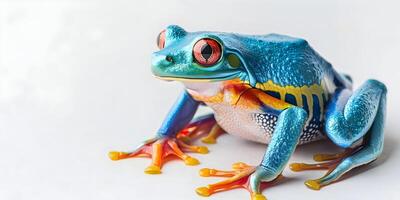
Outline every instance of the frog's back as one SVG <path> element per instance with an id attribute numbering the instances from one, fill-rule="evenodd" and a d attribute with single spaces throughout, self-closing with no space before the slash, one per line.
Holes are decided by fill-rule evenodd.
<path id="1" fill-rule="evenodd" d="M 300 38 L 296 38 L 284 35 L 274 34 L 267 34 L 269 35 L 251 36 L 245 36 L 244 44 L 249 51 L 252 51 L 248 54 L 255 58 L 259 58 L 256 60 L 249 57 L 247 58 L 248 66 L 252 72 L 253 77 L 259 83 L 264 83 L 270 80 L 275 83 L 284 86 L 289 85 L 299 87 L 306 85 L 318 84 L 322 81 L 324 74 L 332 68 L 330 64 L 311 48 L 307 41 Z"/>
<path id="2" fill-rule="evenodd" d="M 269 33 L 271 34 L 259 35 L 254 35 L 248 36 L 248 37 L 256 39 L 261 39 L 265 42 L 270 44 L 275 43 L 279 43 L 287 45 L 288 44 L 304 43 L 305 41 L 304 39 L 300 38 L 293 37 L 286 35 L 279 34 L 273 33 Z"/>
<path id="3" fill-rule="evenodd" d="M 326 82 L 333 83 L 334 71 L 331 65 L 315 52 L 304 39 L 296 38 L 288 36 L 275 34 L 261 35 L 245 35 L 226 33 L 220 33 L 219 36 L 227 49 L 234 50 L 239 53 L 245 65 L 246 73 L 242 80 L 249 83 L 254 88 L 256 88 L 273 97 L 303 108 L 307 111 L 309 118 L 300 137 L 300 143 L 306 143 L 319 139 L 322 135 L 322 129 L 324 110 L 330 94 L 331 90 L 327 88 Z M 278 117 L 278 113 L 270 112 L 266 109 L 267 105 L 256 111 L 229 106 L 229 104 L 217 103 L 209 103 L 209 105 L 215 112 L 216 119 L 223 129 L 229 132 L 254 141 L 268 142 L 272 135 Z"/>
<path id="4" fill-rule="evenodd" d="M 268 94 L 296 106 L 301 107 L 307 111 L 309 117 L 300 139 L 300 143 L 305 143 L 319 139 L 323 135 L 322 130 L 325 108 L 330 96 L 337 87 L 351 87 L 351 84 L 335 71 L 329 62 L 328 62 L 312 49 L 306 40 L 278 34 L 270 34 L 258 36 L 250 36 L 247 42 L 252 50 L 260 60 L 258 61 L 250 59 L 250 69 L 254 75 L 256 80 L 255 87 L 262 90 Z M 270 114 L 255 114 L 256 122 L 265 129 L 271 128 L 265 122 L 268 117 L 271 118 Z"/>
<path id="5" fill-rule="evenodd" d="M 323 119 L 324 108 L 329 97 L 330 92 L 326 85 L 327 77 L 331 77 L 333 69 L 331 65 L 310 47 L 306 40 L 278 34 L 269 34 L 267 35 L 236 35 L 243 46 L 241 50 L 243 56 L 247 63 L 247 68 L 254 82 L 252 86 L 263 91 L 269 95 L 305 109 L 309 115 L 309 119 L 304 129 L 300 139 L 300 143 L 306 143 L 320 138 Z M 273 128 L 272 122 L 278 118 L 270 113 L 255 113 L 253 116 L 258 125 L 267 133 L 272 134 Z"/>

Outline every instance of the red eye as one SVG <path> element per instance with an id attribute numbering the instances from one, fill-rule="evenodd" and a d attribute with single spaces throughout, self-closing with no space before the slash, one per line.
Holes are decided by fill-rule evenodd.
<path id="1" fill-rule="evenodd" d="M 221 48 L 220 44 L 216 41 L 212 39 L 199 39 L 201 40 L 197 41 L 193 48 L 193 55 L 197 63 L 203 66 L 209 67 L 217 63 L 221 57 Z"/>
<path id="2" fill-rule="evenodd" d="M 165 39 L 166 34 L 164 29 L 162 32 L 160 32 L 157 38 L 157 44 L 159 48 L 159 49 L 163 49 L 165 47 L 165 43 L 166 37 Z"/>

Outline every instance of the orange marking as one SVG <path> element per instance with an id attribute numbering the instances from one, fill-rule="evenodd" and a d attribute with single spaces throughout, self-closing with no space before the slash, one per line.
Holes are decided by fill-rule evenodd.
<path id="1" fill-rule="evenodd" d="M 164 141 L 158 141 L 154 143 L 153 147 L 152 164 L 156 166 L 161 167 L 162 163 L 162 142 Z"/>
<path id="2" fill-rule="evenodd" d="M 240 106 L 248 108 L 257 109 L 261 107 L 262 105 L 266 105 L 271 107 L 277 110 L 283 110 L 291 106 L 290 104 L 286 102 L 271 96 L 258 89 L 252 89 L 249 89 L 242 94 L 235 105 Z"/>
<path id="3" fill-rule="evenodd" d="M 267 105 L 275 109 L 279 110 L 283 110 L 291 106 L 290 104 L 282 100 L 276 98 L 267 94 L 263 91 L 259 89 L 253 88 L 246 83 L 238 79 L 226 81 L 222 84 L 221 89 L 216 95 L 209 97 L 207 96 L 203 96 L 193 92 L 191 94 L 196 100 L 205 102 L 206 103 L 230 103 L 231 105 L 240 106 L 249 109 L 258 109 L 263 105 Z"/>

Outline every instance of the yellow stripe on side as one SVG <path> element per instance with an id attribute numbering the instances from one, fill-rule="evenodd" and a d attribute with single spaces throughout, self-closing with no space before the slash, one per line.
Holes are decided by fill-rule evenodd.
<path id="1" fill-rule="evenodd" d="M 260 107 L 260 101 L 264 104 L 281 111 L 291 106 L 289 103 L 285 102 L 285 98 L 286 94 L 290 94 L 294 96 L 296 100 L 297 106 L 303 107 L 305 103 L 303 101 L 302 95 L 304 95 L 310 112 L 312 113 L 314 109 L 313 95 L 316 95 L 319 101 L 320 111 L 321 115 L 320 118 L 322 119 L 324 104 L 323 99 L 323 95 L 326 95 L 322 86 L 318 84 L 314 84 L 310 86 L 294 87 L 296 86 L 280 86 L 274 83 L 270 80 L 265 83 L 256 83 L 256 89 L 252 88 L 248 83 L 235 79 L 234 80 L 224 81 L 220 91 L 212 96 L 205 96 L 194 91 L 188 90 L 188 91 L 196 100 L 208 103 L 228 103 L 249 108 L 256 109 Z M 264 92 L 265 91 L 270 91 L 279 93 L 281 98 L 280 101 Z"/>
<path id="2" fill-rule="evenodd" d="M 313 98 L 312 96 L 313 94 L 317 96 L 320 103 L 319 102 L 321 114 L 322 116 L 323 106 L 324 108 L 323 101 L 323 96 L 321 95 L 326 95 L 324 92 L 323 88 L 321 85 L 315 84 L 308 86 L 297 87 L 293 86 L 280 86 L 274 83 L 270 80 L 265 83 L 257 83 L 255 87 L 264 91 L 271 91 L 279 93 L 282 100 L 286 100 L 285 99 L 286 94 L 290 94 L 294 96 L 296 100 L 297 105 L 302 107 L 304 105 L 302 95 L 306 96 L 307 104 L 311 112 L 313 109 Z"/>

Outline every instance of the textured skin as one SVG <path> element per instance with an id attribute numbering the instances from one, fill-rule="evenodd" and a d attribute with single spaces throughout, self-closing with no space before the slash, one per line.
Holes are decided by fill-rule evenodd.
<path id="1" fill-rule="evenodd" d="M 261 165 L 265 169 L 271 172 L 276 175 L 282 172 L 285 166 L 293 152 L 298 142 L 301 133 L 307 119 L 307 113 L 303 109 L 296 107 L 292 107 L 285 110 L 279 115 L 279 119 L 276 126 L 274 134 L 279 135 L 279 137 L 273 137 L 272 141 L 270 142 Z"/>
<path id="2" fill-rule="evenodd" d="M 338 179 L 346 172 L 360 165 L 368 163 L 376 159 L 383 150 L 383 129 L 385 120 L 386 98 L 386 88 L 383 83 L 375 80 L 369 80 L 353 93 L 350 76 L 338 74 L 328 62 L 315 52 L 305 40 L 277 34 L 262 35 L 262 36 L 215 32 L 188 32 L 177 26 L 169 26 L 166 30 L 166 39 L 165 48 L 152 54 L 152 72 L 161 79 L 183 81 L 186 91 L 168 115 L 159 132 L 161 136 L 172 137 L 190 121 L 200 103 L 210 107 L 214 112 L 217 123 L 227 132 L 247 139 L 265 143 L 269 143 L 264 158 L 250 178 L 250 188 L 259 195 L 260 181 L 272 181 L 282 172 L 294 150 L 296 145 L 320 139 L 324 134 L 337 145 L 344 148 L 348 147 L 365 138 L 362 148 L 342 161 L 326 176 L 320 180 L 319 184 L 326 185 Z M 214 66 L 206 67 L 197 64 L 192 55 L 193 45 L 202 38 L 210 38 L 219 42 L 222 48 L 222 58 Z M 236 57 L 240 62 L 240 66 L 230 66 L 228 55 Z"/>
<path id="3" fill-rule="evenodd" d="M 379 101 L 386 92 L 385 86 L 381 83 L 375 80 L 370 80 L 365 83 L 357 90 L 355 91 L 353 96 L 351 91 L 347 89 L 339 89 L 334 94 L 330 104 L 328 106 L 326 114 L 326 123 L 325 130 L 330 139 L 338 145 L 344 148 L 351 146 L 356 141 L 360 139 L 370 128 L 378 111 L 379 105 Z"/>
<path id="4" fill-rule="evenodd" d="M 233 37 L 230 35 L 220 34 L 226 45 L 234 51 L 238 51 L 241 52 L 242 58 L 247 66 L 248 74 L 242 76 L 246 79 L 253 85 L 256 83 L 263 83 L 271 80 L 275 83 L 284 86 L 290 85 L 299 87 L 307 85 L 317 84 L 321 82 L 322 76 L 325 70 L 329 70 L 331 66 L 314 52 L 305 40 L 281 35 L 273 34 L 262 36 L 242 36 L 236 35 Z M 259 59 L 251 59 L 256 57 Z M 224 38 L 230 38 L 225 40 Z"/>
<path id="5" fill-rule="evenodd" d="M 387 90 L 384 84 L 375 80 L 368 80 L 348 98 L 349 94 L 344 95 L 339 89 L 336 96 L 340 98 L 333 98 L 331 103 L 328 108 L 328 112 L 326 113 L 328 122 L 326 123 L 325 128 L 327 135 L 336 145 L 343 147 L 349 147 L 352 143 L 352 141 L 356 141 L 364 135 L 365 140 L 363 148 L 354 154 L 346 158 L 329 174 L 321 179 L 321 183 L 325 185 L 337 180 L 345 173 L 354 168 L 364 164 L 367 164 L 373 161 L 382 153 L 384 137 L 383 133 L 384 127 L 386 108 L 386 96 Z M 343 125 L 339 128 L 336 124 Z"/>
<path id="6" fill-rule="evenodd" d="M 326 61 L 315 52 L 308 44 L 305 40 L 277 34 L 272 34 L 260 36 L 242 35 L 230 33 L 212 32 L 197 32 L 189 33 L 177 26 L 169 26 L 166 30 L 167 39 L 165 48 L 153 54 L 152 70 L 157 76 L 166 77 L 194 79 L 219 79 L 225 80 L 239 77 L 244 81 L 249 82 L 253 87 L 257 83 L 264 83 L 270 80 L 277 84 L 284 86 L 290 85 L 298 87 L 321 83 L 322 79 L 327 78 L 331 81 L 335 78 L 337 83 L 345 86 L 349 86 L 345 79 L 333 70 L 331 64 Z M 192 48 L 195 42 L 201 38 L 213 38 L 223 44 L 225 53 L 232 53 L 238 55 L 242 63 L 243 68 L 232 70 L 224 59 L 213 68 L 215 69 L 202 68 L 195 65 L 192 56 Z M 171 56 L 174 60 L 173 64 L 164 61 L 166 56 Z"/>

